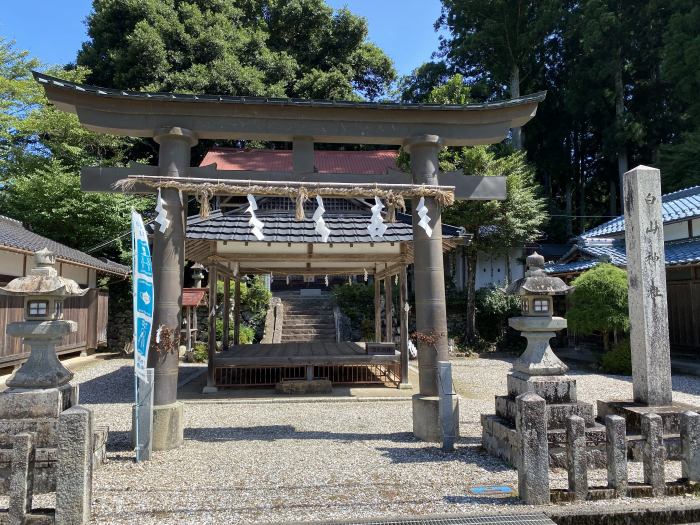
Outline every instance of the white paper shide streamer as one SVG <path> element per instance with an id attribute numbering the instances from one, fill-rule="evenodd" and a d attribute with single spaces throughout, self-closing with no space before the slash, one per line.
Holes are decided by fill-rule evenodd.
<path id="1" fill-rule="evenodd" d="M 262 231 L 265 224 L 256 217 L 255 212 L 258 208 L 254 195 L 247 195 L 247 199 L 249 203 L 249 206 L 246 210 L 251 216 L 249 223 L 251 226 L 253 235 L 260 241 L 264 239 L 264 235 Z"/>
<path id="2" fill-rule="evenodd" d="M 328 238 L 331 232 L 327 226 L 323 218 L 323 214 L 326 212 L 321 196 L 316 196 L 317 204 L 317 208 L 314 213 L 313 219 L 316 224 L 315 230 L 317 234 L 321 235 L 322 242 L 328 242 Z"/>
<path id="3" fill-rule="evenodd" d="M 433 231 L 429 224 L 431 219 L 428 215 L 428 210 L 425 204 L 425 200 L 422 196 L 419 201 L 418 205 L 416 209 L 417 213 L 420 218 L 418 225 L 422 227 L 425 231 L 428 237 L 431 237 Z"/>
<path id="4" fill-rule="evenodd" d="M 381 211 L 385 207 L 379 198 L 375 196 L 375 205 L 371 207 L 372 215 L 371 220 L 367 228 L 372 239 L 382 238 L 387 229 L 387 225 L 384 223 Z"/>
<path id="5" fill-rule="evenodd" d="M 167 217 L 167 213 L 164 207 L 164 201 L 162 198 L 161 191 L 159 187 L 157 197 L 157 202 L 155 210 L 156 210 L 157 214 L 155 221 L 160 225 L 159 230 L 161 233 L 165 233 L 171 221 Z"/>

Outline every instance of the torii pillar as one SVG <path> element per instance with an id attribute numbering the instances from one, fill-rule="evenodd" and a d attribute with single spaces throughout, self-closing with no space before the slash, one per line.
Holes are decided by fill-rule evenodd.
<path id="1" fill-rule="evenodd" d="M 153 338 L 147 366 L 154 368 L 154 407 L 152 433 L 152 450 L 167 450 L 180 447 L 184 440 L 184 425 L 183 404 L 177 401 L 177 390 L 179 357 L 178 353 L 182 303 L 182 292 L 184 276 L 186 208 L 182 194 L 177 189 L 163 189 L 161 194 L 170 224 L 163 234 L 157 227 L 153 236 L 154 317 Z M 187 129 L 176 127 L 158 129 L 153 139 L 159 144 L 159 175 L 168 179 L 187 176 L 190 166 L 191 147 L 197 143 L 196 135 Z M 174 350 L 163 353 L 156 351 L 155 334 L 159 326 L 168 327 L 176 339 L 173 345 Z"/>
<path id="2" fill-rule="evenodd" d="M 416 437 L 425 441 L 440 442 L 442 437 L 439 413 L 439 392 L 437 362 L 448 360 L 447 322 L 445 298 L 441 213 L 440 205 L 432 198 L 424 198 L 433 234 L 429 237 L 418 224 L 419 220 L 416 209 L 419 200 L 415 199 L 412 206 L 416 323 L 417 331 L 435 342 L 418 341 L 419 393 L 413 396 L 413 432 Z M 437 135 L 421 135 L 412 137 L 404 142 L 404 148 L 410 153 L 413 184 L 438 185 L 438 154 L 442 146 L 442 140 Z M 455 436 L 459 436 L 458 400 L 454 397 L 454 408 Z"/>

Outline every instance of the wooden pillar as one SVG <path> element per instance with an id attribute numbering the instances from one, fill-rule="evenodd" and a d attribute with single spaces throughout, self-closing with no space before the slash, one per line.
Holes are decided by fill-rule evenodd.
<path id="1" fill-rule="evenodd" d="M 408 333 L 409 319 L 409 313 L 405 307 L 408 301 L 407 278 L 407 269 L 405 265 L 401 267 L 399 275 L 399 301 L 400 337 L 400 350 L 401 354 L 400 361 L 400 383 L 399 388 L 411 388 L 409 377 Z"/>
<path id="2" fill-rule="evenodd" d="M 390 274 L 384 278 L 385 311 L 385 342 L 393 342 L 393 289 Z"/>
<path id="3" fill-rule="evenodd" d="M 240 345 L 240 333 L 241 303 L 240 294 L 240 277 L 236 277 L 235 280 L 234 305 L 234 345 Z"/>
<path id="4" fill-rule="evenodd" d="M 216 318 L 217 296 L 217 270 L 213 267 L 209 269 L 209 293 L 208 316 L 208 350 L 207 387 L 215 387 L 214 368 L 214 360 L 216 348 Z"/>
<path id="5" fill-rule="evenodd" d="M 223 327 L 222 350 L 228 350 L 230 342 L 229 339 L 230 315 L 230 277 L 226 276 L 224 280 L 223 314 Z"/>
<path id="6" fill-rule="evenodd" d="M 375 330 L 375 336 L 374 338 L 375 342 L 381 342 L 381 280 L 377 278 L 376 273 L 373 279 L 374 279 L 374 290 Z"/>

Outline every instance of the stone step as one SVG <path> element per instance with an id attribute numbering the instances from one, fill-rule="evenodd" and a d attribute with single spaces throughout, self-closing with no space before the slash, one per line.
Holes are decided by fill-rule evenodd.
<path id="1" fill-rule="evenodd" d="M 290 329 L 292 330 L 283 329 L 282 336 L 297 336 L 295 335 L 304 336 L 315 336 L 319 335 L 330 336 L 335 336 L 335 330 L 323 329 L 319 330 L 309 329 Z"/>
<path id="2" fill-rule="evenodd" d="M 335 337 L 331 338 L 323 337 L 312 337 L 304 338 L 300 336 L 282 336 L 281 342 L 285 343 L 302 342 L 306 343 L 323 342 L 334 342 L 336 341 Z"/>

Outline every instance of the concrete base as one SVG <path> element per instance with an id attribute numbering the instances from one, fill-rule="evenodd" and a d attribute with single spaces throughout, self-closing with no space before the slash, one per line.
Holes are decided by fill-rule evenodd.
<path id="1" fill-rule="evenodd" d="M 664 432 L 668 434 L 678 434 L 680 431 L 680 418 L 682 413 L 686 411 L 700 412 L 700 407 L 677 402 L 668 405 L 660 406 L 650 406 L 630 401 L 607 401 L 597 400 L 597 412 L 598 418 L 601 422 L 608 415 L 618 415 L 625 418 L 628 434 L 635 434 L 640 432 L 641 424 L 641 419 L 644 414 L 657 414 L 662 417 Z"/>
<path id="2" fill-rule="evenodd" d="M 163 450 L 169 450 L 178 448 L 184 443 L 184 404 L 179 401 L 169 405 L 162 405 L 154 406 L 152 436 L 152 450 L 156 451 Z"/>
<path id="3" fill-rule="evenodd" d="M 202 393 L 205 394 L 209 394 L 216 393 L 218 392 L 218 388 L 214 386 L 206 386 L 202 389 Z"/>
<path id="4" fill-rule="evenodd" d="M 275 392 L 281 394 L 299 395 L 318 394 L 332 394 L 332 382 L 326 379 L 315 379 L 313 380 L 291 380 L 279 382 L 275 386 Z"/>
<path id="5" fill-rule="evenodd" d="M 403 390 L 409 390 L 413 389 L 413 385 L 410 383 L 400 383 L 398 387 L 398 389 Z"/>
<path id="6" fill-rule="evenodd" d="M 412 395 L 413 417 L 413 432 L 415 437 L 423 441 L 440 443 L 442 440 L 442 434 L 439 416 L 439 398 L 436 396 L 424 396 L 420 394 Z M 459 440 L 459 401 L 458 396 L 454 396 L 453 406 L 455 427 L 454 428 L 455 443 Z"/>

